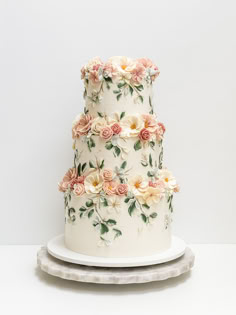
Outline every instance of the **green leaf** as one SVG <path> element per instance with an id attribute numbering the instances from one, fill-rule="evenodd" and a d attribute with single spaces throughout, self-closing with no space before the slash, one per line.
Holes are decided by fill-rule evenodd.
<path id="1" fill-rule="evenodd" d="M 110 141 L 106 143 L 105 147 L 107 150 L 111 150 L 113 147 L 112 143 Z"/>
<path id="2" fill-rule="evenodd" d="M 121 164 L 121 168 L 124 169 L 125 169 L 125 168 L 127 165 L 127 161 L 125 161 Z"/>
<path id="3" fill-rule="evenodd" d="M 87 163 L 85 162 L 82 166 L 82 171 L 83 173 L 86 167 Z"/>
<path id="4" fill-rule="evenodd" d="M 142 86 L 144 85 L 139 85 L 137 86 L 134 87 L 139 91 L 142 91 L 144 87 Z"/>
<path id="5" fill-rule="evenodd" d="M 142 166 L 147 167 L 148 165 L 148 163 L 146 162 L 141 162 Z"/>
<path id="6" fill-rule="evenodd" d="M 90 207 L 94 204 L 92 199 L 91 199 L 87 201 L 86 202 L 86 206 L 89 207 Z"/>
<path id="7" fill-rule="evenodd" d="M 121 98 L 122 94 L 119 94 L 116 96 L 117 100 L 118 102 L 120 98 Z"/>
<path id="8" fill-rule="evenodd" d="M 104 166 L 104 159 L 103 159 L 100 165 L 100 169 L 102 169 Z"/>
<path id="9" fill-rule="evenodd" d="M 95 143 L 92 137 L 90 139 L 90 144 L 91 148 L 94 147 L 95 147 Z"/>
<path id="10" fill-rule="evenodd" d="M 113 93 L 116 94 L 120 94 L 122 92 L 119 90 L 114 90 Z"/>
<path id="11" fill-rule="evenodd" d="M 151 147 L 153 149 L 155 145 L 155 142 L 154 141 L 150 141 L 149 144 Z"/>
<path id="12" fill-rule="evenodd" d="M 126 203 L 128 203 L 130 199 L 129 197 L 126 197 L 124 201 Z"/>
<path id="13" fill-rule="evenodd" d="M 127 83 L 123 81 L 122 83 L 122 81 L 118 83 L 117 86 L 119 89 L 125 86 L 126 84 Z"/>
<path id="14" fill-rule="evenodd" d="M 143 220 L 145 224 L 147 221 L 147 216 L 145 214 L 141 213 L 142 220 Z"/>
<path id="15" fill-rule="evenodd" d="M 133 94 L 133 90 L 132 86 L 129 85 L 129 90 L 132 97 Z"/>
<path id="16" fill-rule="evenodd" d="M 93 215 L 94 211 L 94 209 L 91 209 L 88 213 L 88 218 L 89 218 Z"/>
<path id="17" fill-rule="evenodd" d="M 144 96 L 140 95 L 138 97 L 141 102 L 142 104 L 143 102 L 143 97 Z"/>
<path id="18" fill-rule="evenodd" d="M 153 166 L 152 159 L 151 152 L 149 155 L 149 163 L 152 168 Z"/>
<path id="19" fill-rule="evenodd" d="M 105 116 L 100 112 L 97 112 L 98 116 L 102 118 Z"/>
<path id="20" fill-rule="evenodd" d="M 157 213 L 153 212 L 150 216 L 152 218 L 156 218 L 157 217 Z"/>
<path id="21" fill-rule="evenodd" d="M 136 201 L 134 200 L 130 205 L 128 209 L 128 212 L 130 216 L 131 216 L 134 211 L 136 207 Z"/>
<path id="22" fill-rule="evenodd" d="M 81 163 L 79 163 L 78 168 L 78 175 L 81 176 Z"/>
<path id="23" fill-rule="evenodd" d="M 79 208 L 79 211 L 83 212 L 87 210 L 87 209 L 83 206 Z"/>
<path id="24" fill-rule="evenodd" d="M 108 232 L 109 230 L 109 228 L 103 223 L 101 223 L 100 228 L 100 232 L 102 235 Z"/>
<path id="25" fill-rule="evenodd" d="M 142 146 L 141 147 L 141 142 L 142 141 L 138 140 L 134 143 L 134 147 L 135 151 L 140 150 Z"/>
<path id="26" fill-rule="evenodd" d="M 152 107 L 151 97 L 149 95 L 149 105 Z"/>
<path id="27" fill-rule="evenodd" d="M 81 219 L 83 215 L 83 212 L 81 212 L 79 216 L 80 216 Z"/>
<path id="28" fill-rule="evenodd" d="M 114 83 L 113 82 L 111 77 L 104 77 L 105 81 L 110 83 Z"/>
<path id="29" fill-rule="evenodd" d="M 108 219 L 106 222 L 107 224 L 111 226 L 116 225 L 117 222 L 116 221 L 112 219 Z"/>
<path id="30" fill-rule="evenodd" d="M 122 233 L 119 229 L 117 229 L 113 228 L 113 230 L 115 233 L 114 239 L 115 239 L 123 234 Z"/>
<path id="31" fill-rule="evenodd" d="M 125 112 L 122 112 L 120 115 L 120 120 L 125 116 Z"/>
<path id="32" fill-rule="evenodd" d="M 114 146 L 114 149 L 117 156 L 119 156 L 121 152 L 120 148 L 118 146 Z"/>
<path id="33" fill-rule="evenodd" d="M 147 209 L 151 208 L 146 204 L 142 204 L 143 207 Z"/>
<path id="34" fill-rule="evenodd" d="M 91 168 L 95 168 L 94 164 L 90 161 L 89 162 L 89 167 Z"/>
<path id="35" fill-rule="evenodd" d="M 104 198 L 103 201 L 103 206 L 106 207 L 108 206 L 108 202 L 106 198 Z"/>
<path id="36" fill-rule="evenodd" d="M 71 195 L 69 193 L 68 198 L 69 196 L 69 201 L 71 201 Z"/>
<path id="37" fill-rule="evenodd" d="M 153 172 L 148 171 L 147 176 L 150 177 L 154 177 L 154 176 Z"/>

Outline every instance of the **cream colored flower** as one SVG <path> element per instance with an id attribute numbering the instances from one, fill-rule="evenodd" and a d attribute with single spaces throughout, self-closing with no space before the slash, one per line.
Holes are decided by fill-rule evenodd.
<path id="1" fill-rule="evenodd" d="M 172 190 L 173 190 L 177 187 L 177 183 L 176 180 L 170 171 L 165 168 L 164 168 L 160 170 L 159 171 L 158 176 L 160 180 L 162 180 L 164 183 L 166 188 Z"/>
<path id="2" fill-rule="evenodd" d="M 102 175 L 99 174 L 99 172 L 94 172 L 92 173 L 86 177 L 84 182 L 85 188 L 86 193 L 97 194 L 102 190 L 103 186 L 103 182 L 104 182 Z"/>
<path id="3" fill-rule="evenodd" d="M 133 194 L 137 196 L 138 195 L 143 193 L 147 190 L 148 186 L 148 181 L 145 181 L 142 176 L 138 175 L 130 179 L 128 183 L 129 183 L 131 190 L 133 193 Z"/>
<path id="4" fill-rule="evenodd" d="M 118 74 L 121 78 L 129 80 L 132 76 L 131 72 L 133 71 L 136 66 L 136 62 L 133 60 L 127 57 L 123 56 L 114 56 L 109 59 L 109 62 L 116 66 Z"/>
<path id="5" fill-rule="evenodd" d="M 132 116 L 128 116 L 123 118 L 121 122 L 122 130 L 122 136 L 125 137 L 136 137 L 144 126 L 144 123 L 142 117 L 139 115 L 134 115 Z"/>
<path id="6" fill-rule="evenodd" d="M 96 135 L 99 135 L 102 128 L 106 127 L 107 125 L 106 119 L 101 117 L 98 117 L 94 119 L 91 125 L 91 132 Z"/>
<path id="7" fill-rule="evenodd" d="M 148 187 L 144 194 L 140 194 L 142 195 L 137 195 L 136 197 L 139 201 L 139 202 L 143 204 L 148 204 L 146 205 L 150 206 L 155 203 L 158 203 L 161 199 L 163 197 L 163 193 L 161 189 L 159 187 L 153 188 L 155 187 Z"/>
<path id="8" fill-rule="evenodd" d="M 108 198 L 108 207 L 109 205 L 108 211 L 111 212 L 115 210 L 118 214 L 120 211 L 121 205 L 120 198 L 115 196 L 113 197 L 114 196 Z"/>

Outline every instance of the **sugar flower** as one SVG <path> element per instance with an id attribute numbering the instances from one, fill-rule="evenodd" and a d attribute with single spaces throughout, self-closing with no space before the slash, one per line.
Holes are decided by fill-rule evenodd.
<path id="1" fill-rule="evenodd" d="M 92 173 L 86 177 L 84 183 L 85 187 L 85 191 L 90 194 L 97 194 L 102 190 L 103 186 L 103 181 L 104 183 L 103 177 L 98 173 L 100 172 L 94 172 Z"/>

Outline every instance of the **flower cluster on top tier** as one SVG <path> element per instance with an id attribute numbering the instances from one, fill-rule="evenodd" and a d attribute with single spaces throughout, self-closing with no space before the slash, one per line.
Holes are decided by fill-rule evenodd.
<path id="1" fill-rule="evenodd" d="M 98 117 L 94 118 L 89 114 L 83 114 L 79 115 L 73 123 L 72 131 L 72 135 L 73 139 L 77 139 L 81 136 L 87 136 L 96 135 L 107 141 L 112 139 L 113 136 L 119 136 L 122 138 L 137 137 L 143 142 L 153 140 L 162 141 L 165 132 L 165 128 L 162 123 L 158 122 L 155 115 L 147 114 L 140 115 L 140 114 L 125 116 L 124 112 L 120 114 L 116 113 L 112 116 L 114 117 L 109 117 L 100 113 Z"/>
<path id="2" fill-rule="evenodd" d="M 157 204 L 165 195 L 172 196 L 174 192 L 179 192 L 179 187 L 175 179 L 170 171 L 166 169 L 159 169 L 155 176 L 151 181 L 146 179 L 139 175 L 136 176 L 129 179 L 124 179 L 128 172 L 124 170 L 126 165 L 124 163 L 119 170 L 115 168 L 115 171 L 106 168 L 102 170 L 103 165 L 97 168 L 89 168 L 89 170 L 84 172 L 83 175 L 79 174 L 76 168 L 72 168 L 68 170 L 63 179 L 59 184 L 59 190 L 66 193 L 68 190 L 76 196 L 80 196 L 86 193 L 90 195 L 113 196 L 115 195 L 120 196 L 125 196 L 129 199 L 135 198 L 141 205 L 145 205 L 149 207 L 154 204 Z"/>
<path id="3" fill-rule="evenodd" d="M 115 79 L 128 81 L 135 85 L 140 84 L 144 80 L 148 83 L 153 82 L 158 76 L 160 72 L 157 66 L 149 59 L 145 58 L 137 59 L 133 59 L 123 56 L 116 56 L 110 58 L 106 63 L 102 62 L 99 56 L 89 61 L 88 64 L 81 69 L 81 78 L 94 84 L 96 84 L 104 80 L 111 81 Z"/>

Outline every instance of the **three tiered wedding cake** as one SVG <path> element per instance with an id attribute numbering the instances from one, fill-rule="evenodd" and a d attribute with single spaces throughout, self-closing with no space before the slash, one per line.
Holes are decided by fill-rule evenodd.
<path id="1" fill-rule="evenodd" d="M 141 59 L 133 60 L 128 57 L 111 57 L 105 64 L 98 57 L 91 60 L 81 71 L 85 87 L 84 95 L 85 103 L 84 113 L 78 116 L 73 124 L 72 131 L 74 155 L 74 165 L 67 172 L 59 185 L 59 190 L 64 193 L 65 209 L 65 244 L 67 248 L 79 253 L 93 256 L 114 257 L 130 257 L 152 255 L 169 248 L 171 244 L 171 231 L 170 227 L 173 195 L 179 188 L 173 175 L 162 165 L 163 153 L 162 143 L 165 127 L 157 118 L 153 111 L 152 98 L 152 84 L 159 74 L 159 69 L 148 59 Z"/>

